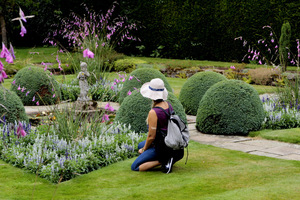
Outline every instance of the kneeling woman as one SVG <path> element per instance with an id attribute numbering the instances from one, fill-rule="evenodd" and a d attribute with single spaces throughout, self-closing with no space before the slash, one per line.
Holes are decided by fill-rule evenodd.
<path id="1" fill-rule="evenodd" d="M 132 170 L 137 171 L 146 171 L 162 164 L 162 170 L 166 173 L 170 173 L 172 169 L 173 164 L 182 158 L 184 154 L 184 150 L 174 150 L 170 149 L 165 146 L 163 141 L 164 137 L 161 135 L 167 133 L 168 119 L 166 115 L 159 107 L 163 108 L 169 115 L 169 106 L 172 112 L 172 105 L 165 101 L 168 95 L 168 92 L 164 86 L 164 82 L 160 79 L 156 78 L 145 84 L 141 87 L 140 92 L 144 97 L 149 98 L 153 100 L 153 105 L 151 110 L 149 111 L 147 121 L 148 127 L 148 135 L 146 140 L 142 142 L 138 145 L 138 151 L 140 154 L 138 158 L 134 162 L 131 167 Z"/>

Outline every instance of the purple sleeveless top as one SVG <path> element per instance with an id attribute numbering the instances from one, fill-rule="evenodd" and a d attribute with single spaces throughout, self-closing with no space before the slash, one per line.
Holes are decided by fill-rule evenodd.
<path id="1" fill-rule="evenodd" d="M 152 108 L 156 113 L 158 119 L 157 123 L 157 127 L 164 131 L 168 130 L 167 129 L 168 123 L 167 119 L 168 120 L 166 115 L 161 109 L 157 108 Z M 170 114 L 169 112 L 169 108 L 165 109 L 165 111 L 169 114 Z M 170 103 L 169 104 L 171 111 L 173 110 L 173 109 Z"/>

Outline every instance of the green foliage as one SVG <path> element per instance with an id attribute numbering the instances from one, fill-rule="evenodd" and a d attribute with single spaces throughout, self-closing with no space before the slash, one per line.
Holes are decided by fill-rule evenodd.
<path id="1" fill-rule="evenodd" d="M 139 68 L 141 69 L 137 69 L 134 71 L 129 75 L 124 83 L 122 90 L 120 92 L 119 102 L 121 105 L 123 101 L 129 91 L 131 91 L 131 92 L 136 89 L 139 89 L 144 83 L 149 82 L 153 79 L 155 78 L 159 78 L 163 80 L 166 88 L 169 92 L 172 92 L 172 89 L 167 80 L 165 76 L 159 71 L 155 69 L 149 68 Z M 132 80 L 129 80 L 130 77 L 133 77 Z"/>
<path id="2" fill-rule="evenodd" d="M 24 121 L 28 122 L 28 118 L 25 112 L 25 110 L 23 104 L 21 100 L 16 93 L 3 88 L 4 87 L 0 87 L 0 119 L 3 119 L 3 116 L 5 116 L 6 121 L 14 123 L 16 121 Z"/>
<path id="3" fill-rule="evenodd" d="M 26 67 L 22 69 L 18 72 L 14 78 L 16 83 L 11 85 L 11 91 L 15 91 L 22 101 L 24 105 L 28 106 L 31 105 L 35 105 L 38 100 L 40 105 L 49 105 L 57 103 L 61 98 L 61 91 L 59 85 L 55 79 L 51 76 L 49 70 L 45 71 L 41 68 L 30 66 L 31 67 Z M 22 93 L 22 88 L 26 89 Z M 35 97 L 35 101 L 33 101 L 33 97 Z M 19 85 L 21 89 L 18 90 Z M 54 93 L 56 95 L 53 97 Z"/>
<path id="4" fill-rule="evenodd" d="M 118 122 L 128 125 L 130 124 L 131 128 L 131 130 L 133 130 L 137 132 L 148 132 L 146 121 L 149 111 L 151 110 L 152 100 L 144 97 L 141 95 L 139 91 L 135 90 L 131 95 L 125 98 L 122 104 L 116 114 L 115 121 Z M 169 93 L 167 101 L 169 101 L 173 107 L 175 111 L 184 121 L 186 124 L 186 116 L 184 112 L 184 110 L 179 100 L 175 97 L 173 93 Z"/>
<path id="5" fill-rule="evenodd" d="M 279 102 L 284 103 L 289 103 L 294 106 L 298 106 L 298 103 L 300 99 L 299 87 L 300 85 L 300 78 L 297 72 L 296 74 L 289 74 L 284 77 L 283 78 L 283 87 L 282 85 L 278 85 L 276 89 L 276 93 L 278 97 Z"/>
<path id="6" fill-rule="evenodd" d="M 229 135 L 247 135 L 249 131 L 260 129 L 265 116 L 263 105 L 256 90 L 250 85 L 238 80 L 230 80 L 217 83 L 207 90 L 207 91 L 200 102 L 196 120 L 196 128 L 203 133 Z"/>
<path id="7" fill-rule="evenodd" d="M 128 73 L 129 73 L 136 69 L 136 65 L 134 61 L 131 59 L 123 59 L 115 61 L 113 65 L 115 67 L 113 67 L 115 71 L 120 72 L 120 71 L 124 71 Z"/>
<path id="8" fill-rule="evenodd" d="M 205 93 L 211 86 L 220 81 L 223 81 L 227 79 L 222 75 L 218 73 L 209 71 L 205 71 L 207 72 L 199 72 L 195 74 L 187 80 L 184 85 L 183 85 L 179 95 L 179 99 L 185 109 L 185 113 L 193 115 L 197 115 L 197 111 L 199 106 L 199 103 Z"/>
<path id="9" fill-rule="evenodd" d="M 279 53 L 280 63 L 282 67 L 282 71 L 286 71 L 288 62 L 288 52 L 290 48 L 291 31 L 291 27 L 289 22 L 284 22 L 281 29 L 281 33 L 279 41 Z"/>
<path id="10" fill-rule="evenodd" d="M 76 101 L 80 93 L 80 87 L 78 85 L 74 85 L 60 84 L 60 86 L 62 98 L 63 101 L 69 100 L 74 101 Z"/>

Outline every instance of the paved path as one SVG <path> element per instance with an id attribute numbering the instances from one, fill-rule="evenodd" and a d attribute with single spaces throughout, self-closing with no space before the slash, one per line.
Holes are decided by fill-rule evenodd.
<path id="1" fill-rule="evenodd" d="M 187 117 L 188 121 L 188 126 L 190 133 L 191 140 L 193 140 L 203 144 L 213 145 L 214 146 L 228 149 L 240 151 L 251 154 L 276 158 L 291 160 L 296 160 L 300 161 L 300 145 L 281 142 L 254 138 L 239 136 L 233 136 L 213 135 L 200 133 L 195 127 L 196 123 L 196 116 L 192 116 L 188 115 Z"/>
<path id="2" fill-rule="evenodd" d="M 194 116 L 187 115 L 189 131 L 190 131 L 191 139 L 200 143 L 228 149 L 235 150 L 257 155 L 277 158 L 291 160 L 296 160 L 300 161 L 300 145 L 261 139 L 247 137 L 237 136 L 229 136 L 215 135 L 203 134 L 198 131 L 195 127 L 196 121 L 196 117 Z M 25 106 L 25 110 L 28 115 L 35 115 L 44 111 L 50 111 L 51 106 Z M 98 107 L 103 108 L 108 103 L 104 102 L 98 102 Z M 116 103 L 110 103 L 111 106 L 118 110 L 120 104 Z M 72 103 L 63 103 L 57 106 L 60 108 L 62 108 L 71 104 Z"/>

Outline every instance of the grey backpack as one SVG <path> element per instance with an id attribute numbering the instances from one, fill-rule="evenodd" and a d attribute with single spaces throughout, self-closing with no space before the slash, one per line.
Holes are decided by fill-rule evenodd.
<path id="1" fill-rule="evenodd" d="M 167 113 L 164 109 L 160 107 L 155 107 L 164 111 L 168 118 L 168 128 L 166 138 L 165 136 L 164 141 L 167 147 L 174 149 L 172 150 L 177 150 L 182 149 L 188 146 L 189 138 L 189 132 L 187 127 L 180 117 L 179 116 L 175 114 L 174 109 L 172 112 L 169 103 L 169 113 Z"/>

